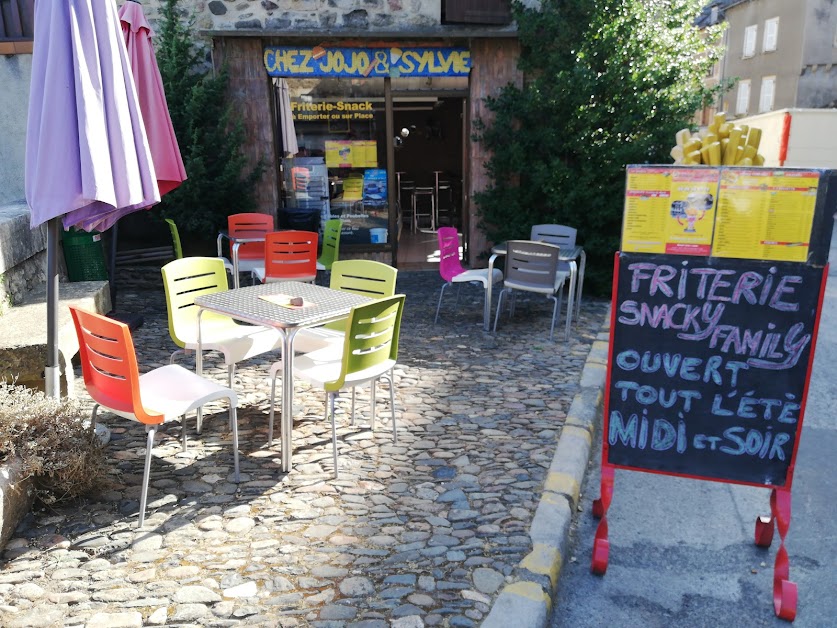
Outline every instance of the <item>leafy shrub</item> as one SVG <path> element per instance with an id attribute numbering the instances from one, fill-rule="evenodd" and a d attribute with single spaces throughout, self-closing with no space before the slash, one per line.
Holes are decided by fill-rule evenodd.
<path id="1" fill-rule="evenodd" d="M 156 56 L 164 87 L 168 107 L 188 178 L 179 187 L 162 197 L 161 204 L 150 213 L 153 218 L 172 218 L 190 245 L 196 240 L 214 244 L 218 230 L 227 226 L 227 215 L 258 210 L 254 191 L 265 170 L 263 161 L 250 168 L 243 149 L 246 139 L 242 117 L 236 113 L 228 97 L 229 75 L 225 66 L 215 73 L 208 67 L 205 50 L 201 49 L 194 37 L 194 16 L 189 14 L 189 9 L 180 9 L 181 0 L 164 0 L 160 8 L 160 20 L 154 41 Z"/>
<path id="2" fill-rule="evenodd" d="M 587 255 L 585 291 L 609 294 L 614 252 L 618 247 L 624 201 L 625 165 L 647 163 L 671 163 L 669 153 L 677 130 L 690 125 L 695 111 L 715 98 L 718 89 L 705 88 L 703 79 L 719 55 L 715 45 L 720 31 L 712 28 L 699 31 L 692 23 L 703 3 L 696 0 L 542 0 L 540 10 L 525 7 L 520 1 L 512 2 L 521 46 L 519 66 L 527 78 L 521 87 L 510 84 L 486 103 L 494 115 L 493 123 L 477 120 L 477 137 L 489 158 L 485 164 L 492 185 L 475 195 L 481 227 L 491 241 L 528 238 L 531 224 L 556 223 L 574 226 Z"/>
<path id="3" fill-rule="evenodd" d="M 85 414 L 77 401 L 67 399 L 55 400 L 40 392 L 0 381 L 0 463 L 15 457 L 22 461 L 22 478 L 33 477 L 37 499 L 46 504 L 52 504 L 84 495 L 104 485 L 108 472 L 104 448 L 95 433 L 82 418 Z"/>

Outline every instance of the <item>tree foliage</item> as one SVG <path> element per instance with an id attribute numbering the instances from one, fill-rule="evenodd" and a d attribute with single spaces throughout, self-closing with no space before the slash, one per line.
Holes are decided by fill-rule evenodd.
<path id="1" fill-rule="evenodd" d="M 162 198 L 160 216 L 174 219 L 180 229 L 198 238 L 214 240 L 219 228 L 226 228 L 226 217 L 231 214 L 256 210 L 254 187 L 261 176 L 264 166 L 249 167 L 242 149 L 245 139 L 242 120 L 233 116 L 232 108 L 226 99 L 228 76 L 225 67 L 213 76 L 191 34 L 191 26 L 178 8 L 179 0 L 166 0 L 160 7 L 161 20 L 155 39 L 155 52 L 165 90 L 169 110 L 188 178 L 185 182 Z"/>
<path id="2" fill-rule="evenodd" d="M 698 0 L 544 0 L 540 10 L 526 8 L 516 0 L 512 6 L 518 24 L 521 53 L 519 65 L 526 79 L 522 88 L 510 84 L 486 104 L 496 117 L 489 125 L 477 123 L 477 136 L 490 156 L 485 164 L 493 184 L 476 195 L 481 226 L 492 241 L 528 237 L 531 224 L 557 223 L 575 226 L 588 257 L 587 276 L 594 291 L 602 293 L 609 291 L 613 253 L 618 247 L 623 205 L 625 166 L 634 163 L 668 163 L 676 131 L 689 125 L 695 112 L 711 100 L 714 92 L 703 85 L 703 79 L 717 59 L 716 30 L 699 31 L 691 24 L 700 7 Z"/>

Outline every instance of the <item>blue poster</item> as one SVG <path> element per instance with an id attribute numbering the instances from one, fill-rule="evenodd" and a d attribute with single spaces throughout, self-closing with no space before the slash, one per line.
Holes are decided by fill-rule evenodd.
<path id="1" fill-rule="evenodd" d="M 385 169 L 368 169 L 364 171 L 363 182 L 363 201 L 365 205 L 379 206 L 387 204 L 387 177 Z"/>

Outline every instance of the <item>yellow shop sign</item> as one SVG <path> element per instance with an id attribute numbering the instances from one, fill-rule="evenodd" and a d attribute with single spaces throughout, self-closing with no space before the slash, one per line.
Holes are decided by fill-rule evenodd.
<path id="1" fill-rule="evenodd" d="M 319 121 L 360 120 L 370 120 L 374 117 L 372 101 L 323 101 L 315 102 L 291 101 L 291 112 L 295 121 Z"/>

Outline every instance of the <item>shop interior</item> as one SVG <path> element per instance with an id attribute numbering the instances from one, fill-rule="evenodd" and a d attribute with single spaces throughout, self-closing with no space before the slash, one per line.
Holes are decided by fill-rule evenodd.
<path id="1" fill-rule="evenodd" d="M 393 98 L 394 137 L 387 138 L 383 79 L 350 80 L 342 79 L 287 79 L 293 127 L 298 147 L 297 155 L 283 159 L 281 167 L 282 205 L 278 211 L 280 228 L 311 228 L 329 218 L 339 218 L 344 221 L 340 249 L 388 244 L 388 238 L 397 237 L 398 267 L 405 269 L 429 268 L 438 260 L 437 229 L 441 226 L 454 226 L 462 230 L 463 115 L 465 99 L 461 95 L 446 96 L 444 91 L 400 91 Z M 393 143 L 396 207 L 389 208 L 387 184 L 387 142 Z M 390 233 L 388 228 L 391 211 L 397 214 L 398 234 Z M 280 124 L 289 123 L 279 110 Z"/>

